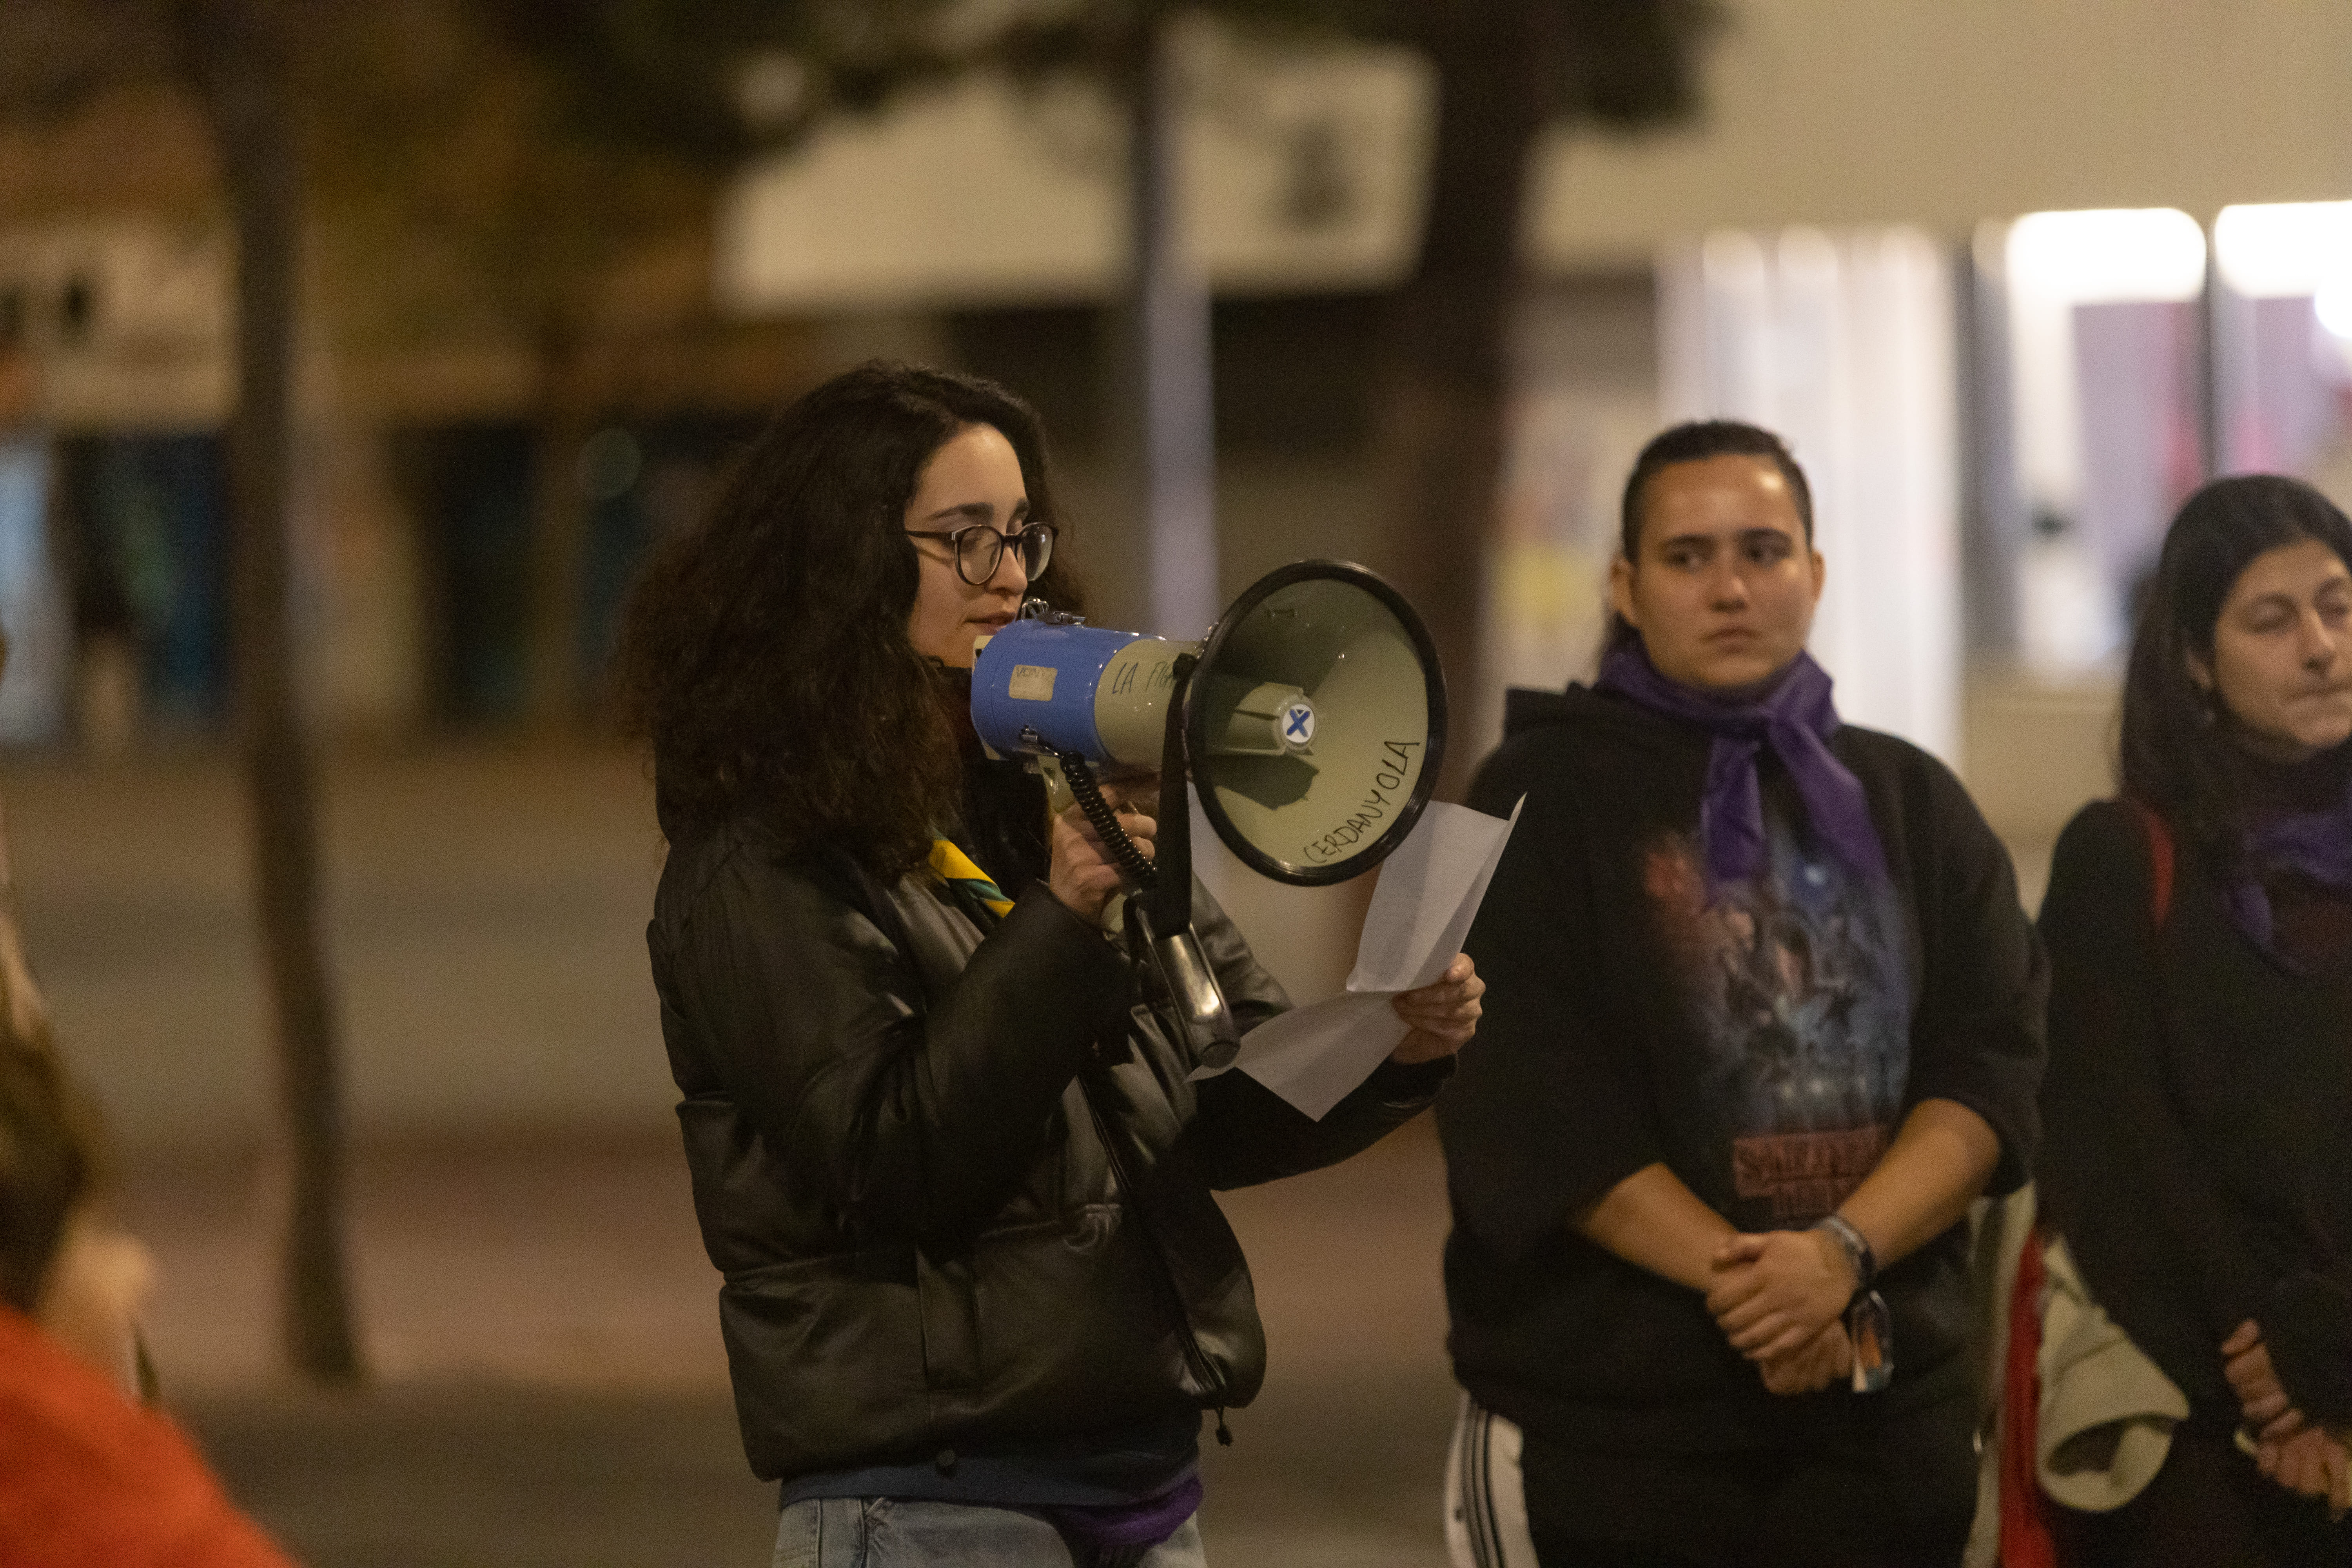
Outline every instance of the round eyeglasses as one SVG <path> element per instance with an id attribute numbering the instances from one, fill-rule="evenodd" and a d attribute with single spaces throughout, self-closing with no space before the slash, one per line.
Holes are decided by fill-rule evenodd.
<path id="1" fill-rule="evenodd" d="M 905 531 L 909 538 L 939 540 L 950 542 L 959 577 L 971 585 L 985 586 L 998 572 L 1006 545 L 1017 547 L 1024 574 L 1034 583 L 1046 569 L 1052 559 L 1056 531 L 1052 524 L 1032 523 L 1013 533 L 1004 533 L 985 523 L 971 523 L 956 530 L 943 531 Z"/>

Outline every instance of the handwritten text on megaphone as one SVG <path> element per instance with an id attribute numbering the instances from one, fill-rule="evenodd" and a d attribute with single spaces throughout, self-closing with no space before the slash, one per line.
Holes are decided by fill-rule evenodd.
<path id="1" fill-rule="evenodd" d="M 1423 742 L 1385 741 L 1383 758 L 1374 773 L 1371 787 L 1358 808 L 1331 831 L 1306 844 L 1303 854 L 1308 863 L 1327 863 L 1358 844 L 1403 804 L 1405 788 Z"/>

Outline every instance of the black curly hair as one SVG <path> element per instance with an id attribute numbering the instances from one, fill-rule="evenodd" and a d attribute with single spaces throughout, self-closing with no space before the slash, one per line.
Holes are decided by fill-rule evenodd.
<path id="1" fill-rule="evenodd" d="M 985 424 L 1003 434 L 1018 456 L 1034 521 L 1067 528 L 1054 498 L 1041 424 L 1025 402 L 977 376 L 878 360 L 833 378 L 788 405 L 746 450 L 703 521 L 657 546 L 630 593 L 617 658 L 617 688 L 625 725 L 652 746 L 660 824 L 673 841 L 708 829 L 738 812 L 756 811 L 789 847 L 837 844 L 878 877 L 896 877 L 924 860 L 933 836 L 959 820 L 961 775 L 954 731 L 940 704 L 950 685 L 907 637 L 920 568 L 902 522 L 929 458 L 962 428 Z M 1061 609 L 1079 607 L 1077 586 L 1059 555 L 1028 591 Z"/>

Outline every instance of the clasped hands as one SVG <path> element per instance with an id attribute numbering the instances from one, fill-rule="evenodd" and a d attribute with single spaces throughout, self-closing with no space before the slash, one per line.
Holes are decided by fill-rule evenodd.
<path id="1" fill-rule="evenodd" d="M 2294 1405 L 2276 1374 L 2258 1323 L 2249 1319 L 2221 1344 L 2225 1374 L 2242 1404 L 2245 1430 L 2252 1436 L 2255 1460 L 2262 1474 L 2296 1494 L 2324 1501 L 2336 1519 L 2352 1510 L 2352 1432 L 2334 1431 L 2310 1422 Z"/>
<path id="2" fill-rule="evenodd" d="M 1816 1392 L 1851 1374 L 1853 1352 L 1843 1318 L 1858 1285 L 1845 1247 L 1826 1232 L 1808 1230 L 1734 1235 L 1723 1241 L 1710 1259 L 1715 1279 L 1705 1303 L 1733 1348 L 1756 1365 L 1769 1392 L 1790 1395 Z"/>
<path id="3" fill-rule="evenodd" d="M 1467 954 L 1456 954 L 1443 976 L 1429 985 L 1398 994 L 1391 1005 L 1410 1030 L 1389 1058 L 1402 1066 L 1427 1062 L 1456 1053 L 1475 1034 L 1486 986 Z M 1055 816 L 1050 826 L 1048 888 L 1062 903 L 1090 923 L 1102 925 L 1109 900 L 1124 885 L 1115 858 L 1081 809 L 1074 805 Z M 1155 856 L 1156 821 L 1132 804 L 1138 799 L 1157 800 L 1159 782 L 1157 774 L 1104 781 L 1101 787 L 1119 826 L 1145 858 Z"/>

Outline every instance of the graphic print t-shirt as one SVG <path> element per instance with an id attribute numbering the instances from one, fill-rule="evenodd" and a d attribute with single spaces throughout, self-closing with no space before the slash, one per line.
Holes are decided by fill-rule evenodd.
<path id="1" fill-rule="evenodd" d="M 1577 1217 L 1628 1177 L 1663 1163 L 1702 1201 L 1748 1233 L 1810 1223 L 1859 1184 L 1910 1106 L 1947 1099 L 1980 1115 L 2001 1140 L 1996 1192 L 2022 1181 L 2035 1142 L 2042 1005 L 2039 963 L 2002 848 L 1948 769 L 1899 740 L 1849 727 L 1831 748 L 1864 784 L 1894 884 L 1882 888 L 1824 854 L 1791 779 L 1769 752 L 1759 761 L 1768 852 L 1752 881 L 1707 889 L 1697 834 L 1712 742 L 1706 733 L 1610 695 L 1574 689 L 1516 699 L 1505 746 L 1483 767 L 1470 804 L 1497 816 L 1526 805 L 1465 945 L 1489 985 L 1479 1031 L 1437 1107 L 1454 1225 L 1445 1250 L 1450 1345 L 1458 1379 L 1482 1405 L 1554 1443 L 1631 1452 L 1701 1453 L 1785 1442 L 1792 1410 L 1727 1343 L 1701 1298 L 1575 1235 Z M 1969 1396 L 1968 1234 L 1958 1226 L 1881 1273 L 1898 1350 L 1888 1412 Z"/>
<path id="2" fill-rule="evenodd" d="M 1678 1033 L 1693 1059 L 1672 1066 L 1667 1078 L 1687 1087 L 1679 1099 L 1684 1147 L 1712 1151 L 1734 1203 L 1729 1217 L 1745 1229 L 1801 1228 L 1832 1211 L 1876 1165 L 1899 1119 L 1908 1071 L 1912 996 L 1902 911 L 1890 884 L 1855 872 L 1823 851 L 1781 811 L 1768 809 L 1768 865 L 1755 878 L 1708 889 L 1696 833 L 1660 834 L 1642 849 L 1641 878 L 1651 919 L 1687 1026 Z"/>

